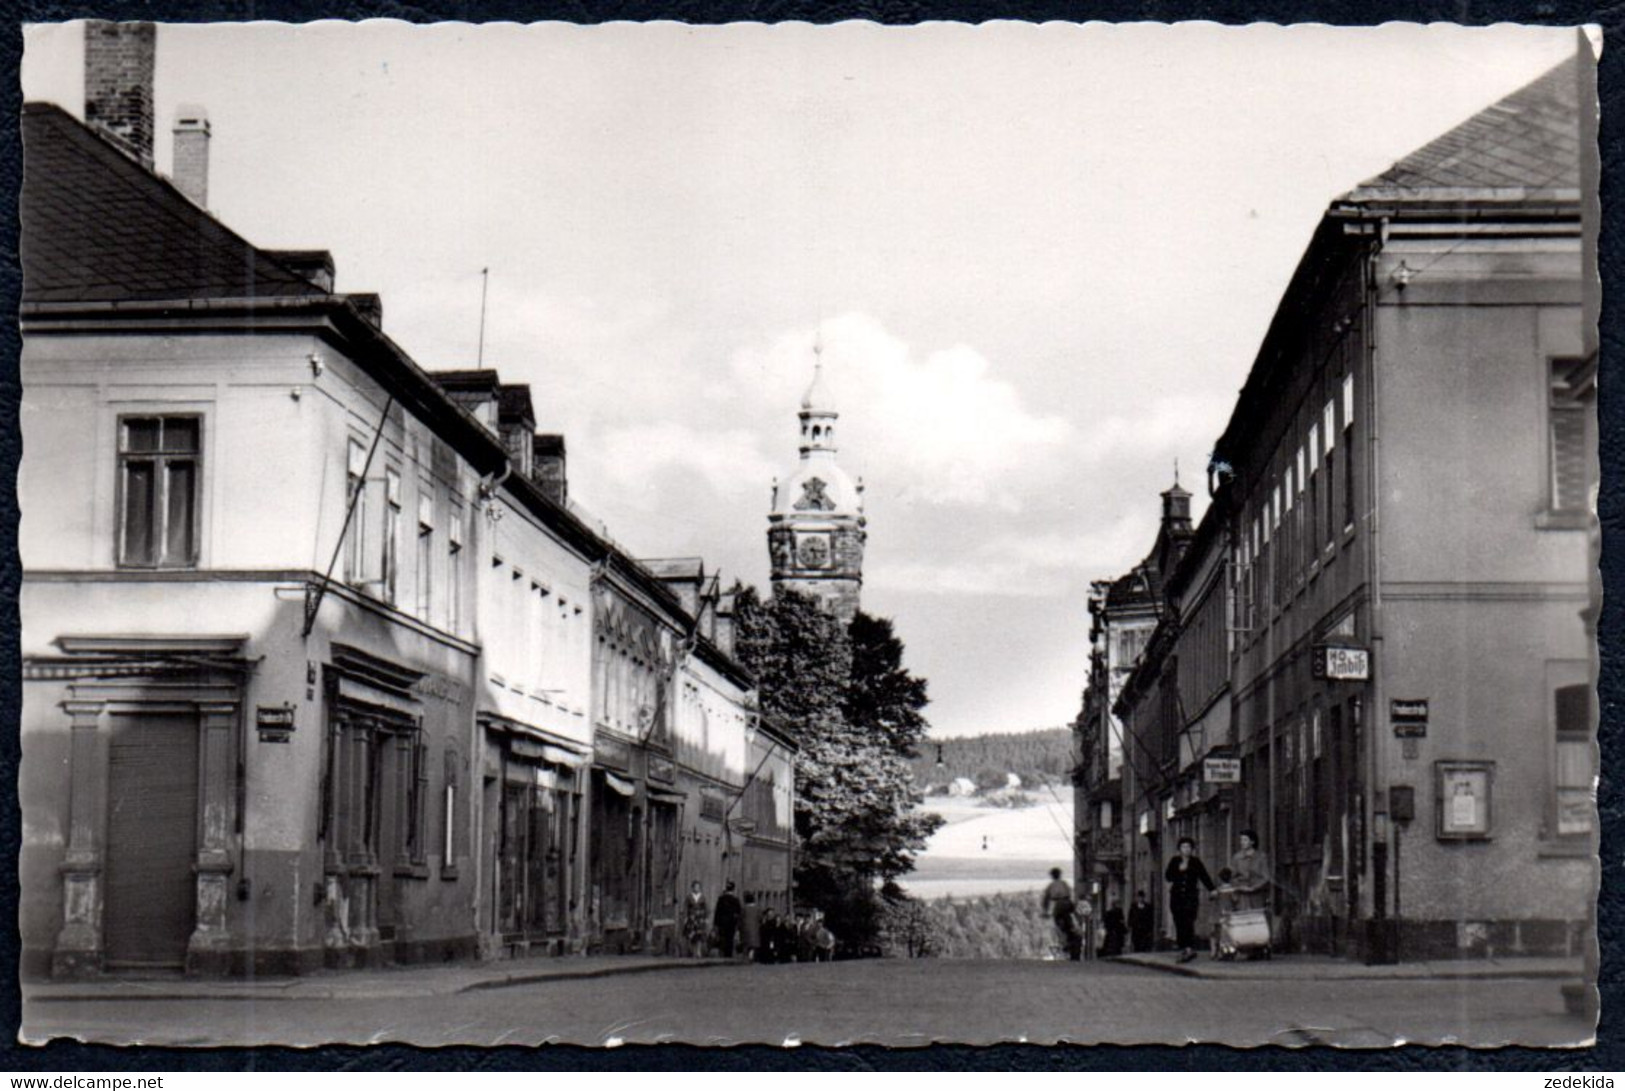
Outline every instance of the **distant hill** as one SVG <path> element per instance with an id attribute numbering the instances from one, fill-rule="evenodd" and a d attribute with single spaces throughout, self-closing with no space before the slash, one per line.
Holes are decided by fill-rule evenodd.
<path id="1" fill-rule="evenodd" d="M 1022 786 L 1065 783 L 1073 761 L 1073 733 L 1065 727 L 1014 734 L 989 734 L 937 740 L 927 739 L 920 744 L 918 755 L 911 764 L 915 783 L 923 791 L 942 790 L 957 778 L 964 777 L 984 788 L 1000 787 L 1006 782 L 1006 774 L 1013 773 L 1022 779 Z M 938 765 L 939 747 L 942 764 Z"/>

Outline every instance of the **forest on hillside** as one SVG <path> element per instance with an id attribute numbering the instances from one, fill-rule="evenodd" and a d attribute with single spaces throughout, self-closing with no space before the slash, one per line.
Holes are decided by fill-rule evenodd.
<path id="1" fill-rule="evenodd" d="M 907 898 L 889 899 L 883 933 L 886 957 L 926 957 L 968 959 L 1039 959 L 1053 956 L 1059 938 L 1051 919 L 1040 910 L 1040 894 L 1035 891 L 956 899 L 952 897 L 930 901 Z"/>
<path id="2" fill-rule="evenodd" d="M 911 763 L 915 783 L 922 791 L 943 790 L 958 777 L 967 778 L 985 790 L 1003 787 L 1008 773 L 1019 775 L 1023 786 L 1064 784 L 1073 762 L 1073 733 L 1065 727 L 1012 734 L 991 734 L 922 741 Z"/>

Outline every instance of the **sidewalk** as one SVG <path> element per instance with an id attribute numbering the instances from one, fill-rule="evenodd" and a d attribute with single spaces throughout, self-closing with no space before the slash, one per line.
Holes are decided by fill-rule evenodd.
<path id="1" fill-rule="evenodd" d="M 1192 977 L 1221 980 L 1282 980 L 1509 979 L 1547 978 L 1561 980 L 1578 980 L 1583 976 L 1580 958 L 1509 957 L 1409 962 L 1387 965 L 1366 965 L 1352 960 L 1312 955 L 1278 955 L 1269 960 L 1217 961 L 1203 953 L 1193 961 L 1179 964 L 1177 951 L 1117 956 L 1116 962 Z"/>
<path id="2" fill-rule="evenodd" d="M 553 980 L 596 978 L 627 974 L 745 964 L 731 960 L 606 955 L 602 956 L 537 956 L 487 962 L 403 966 L 372 970 L 326 970 L 299 977 L 224 978 L 199 979 L 176 976 L 110 977 L 84 981 L 23 982 L 23 999 L 29 1003 L 98 1000 L 237 1000 L 256 1001 L 411 998 L 452 995 Z"/>

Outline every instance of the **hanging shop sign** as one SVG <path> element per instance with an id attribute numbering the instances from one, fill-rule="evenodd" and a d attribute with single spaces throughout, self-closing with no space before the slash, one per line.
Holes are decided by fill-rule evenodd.
<path id="1" fill-rule="evenodd" d="M 1370 649 L 1350 645 L 1316 644 L 1312 651 L 1312 673 L 1314 678 L 1336 681 L 1368 681 L 1370 677 Z"/>
<path id="2" fill-rule="evenodd" d="M 1429 717 L 1429 703 L 1427 699 L 1392 699 L 1390 703 L 1390 718 L 1395 736 L 1403 738 L 1418 738 L 1426 736 Z"/>
<path id="3" fill-rule="evenodd" d="M 262 705 L 256 707 L 256 727 L 261 743 L 289 743 L 296 727 L 295 706 L 291 704 L 268 706 Z"/>
<path id="4" fill-rule="evenodd" d="M 1241 780 L 1241 762 L 1240 758 L 1208 757 L 1203 760 L 1203 782 L 1210 784 L 1239 784 Z"/>

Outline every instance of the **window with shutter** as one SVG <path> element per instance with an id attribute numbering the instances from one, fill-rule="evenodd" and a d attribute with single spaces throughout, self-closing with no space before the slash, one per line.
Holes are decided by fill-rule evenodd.
<path id="1" fill-rule="evenodd" d="M 1578 359 L 1553 359 L 1550 366 L 1549 437 L 1548 447 L 1550 504 L 1551 511 L 1580 514 L 1588 510 L 1591 479 L 1590 464 L 1590 410 L 1583 396 L 1583 387 L 1589 373 L 1586 362 Z"/>

